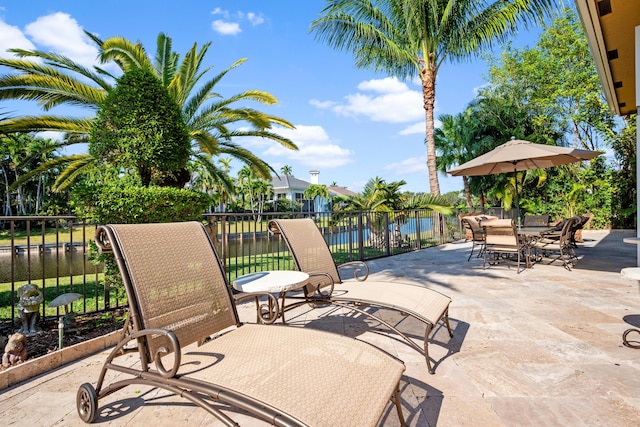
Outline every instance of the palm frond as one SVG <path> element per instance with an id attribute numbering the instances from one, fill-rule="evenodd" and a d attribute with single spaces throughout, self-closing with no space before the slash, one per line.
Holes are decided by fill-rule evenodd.
<path id="1" fill-rule="evenodd" d="M 163 33 L 160 33 L 157 38 L 157 43 L 155 61 L 154 67 L 156 75 L 159 77 L 164 87 L 168 87 L 175 75 L 179 58 L 177 53 L 172 51 L 172 39 Z"/>
<path id="2" fill-rule="evenodd" d="M 221 96 L 212 92 L 213 89 L 218 82 L 230 71 L 245 62 L 248 58 L 241 58 L 220 73 L 204 83 L 200 89 L 195 94 L 191 94 L 189 98 L 184 100 L 183 107 L 183 112 L 188 122 L 204 104 L 207 101 L 212 98 L 217 97 L 222 98 Z"/>
<path id="3" fill-rule="evenodd" d="M 71 134 L 85 134 L 89 133 L 94 118 L 80 118 L 42 115 L 44 116 L 24 116 L 13 119 L 6 120 L 0 123 L 0 128 L 4 133 L 19 132 L 61 131 Z"/>
<path id="4" fill-rule="evenodd" d="M 104 41 L 101 47 L 101 51 L 99 56 L 102 63 L 113 61 L 117 63 L 124 72 L 137 68 L 145 69 L 154 73 L 154 68 L 143 46 L 140 42 L 134 43 L 122 37 L 113 37 Z"/>

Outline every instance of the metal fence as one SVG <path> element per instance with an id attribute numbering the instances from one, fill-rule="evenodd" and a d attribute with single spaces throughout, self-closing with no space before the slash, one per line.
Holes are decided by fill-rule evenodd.
<path id="1" fill-rule="evenodd" d="M 206 214 L 203 219 L 224 264 L 226 275 L 230 282 L 240 275 L 258 271 L 294 268 L 286 246 L 279 235 L 271 235 L 268 231 L 268 222 L 273 218 L 312 217 L 324 235 L 337 263 L 383 257 L 425 248 L 460 238 L 462 234 L 457 216 L 441 216 L 428 209 L 406 212 L 356 212 L 337 215 L 329 212 L 311 213 L 228 213 Z M 95 224 L 86 224 L 74 216 L 0 216 L 0 329 L 9 328 L 18 314 L 18 290 L 26 283 L 36 284 L 44 297 L 39 309 L 41 320 L 60 315 L 68 310 L 79 314 L 106 311 L 127 305 L 121 289 L 113 289 L 105 285 L 103 278 L 103 264 L 93 264 L 90 246 L 96 229 Z M 58 295 L 75 292 L 82 296 L 68 306 L 48 307 Z"/>

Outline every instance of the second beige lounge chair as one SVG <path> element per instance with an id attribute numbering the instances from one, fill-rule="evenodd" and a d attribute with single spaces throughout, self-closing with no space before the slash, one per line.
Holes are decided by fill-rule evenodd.
<path id="1" fill-rule="evenodd" d="M 443 319 L 451 338 L 452 332 L 449 324 L 448 310 L 451 300 L 448 296 L 423 286 L 392 282 L 366 280 L 369 274 L 367 264 L 359 261 L 336 265 L 329 248 L 318 228 L 311 218 L 303 219 L 278 219 L 270 221 L 269 229 L 272 233 L 281 235 L 286 243 L 298 269 L 311 275 L 309 283 L 303 290 L 304 294 L 302 302 L 291 304 L 290 307 L 306 303 L 314 305 L 329 304 L 348 308 L 378 321 L 391 329 L 425 357 L 429 372 L 434 373 L 428 351 L 428 338 L 438 322 Z M 393 310 L 417 319 L 425 325 L 423 347 L 417 344 L 405 334 L 378 316 L 359 307 L 368 306 Z M 338 268 L 354 268 L 354 279 L 343 281 L 338 272 Z"/>

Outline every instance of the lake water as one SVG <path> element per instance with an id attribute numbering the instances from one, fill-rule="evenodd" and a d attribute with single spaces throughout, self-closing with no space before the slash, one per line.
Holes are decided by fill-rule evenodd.
<path id="1" fill-rule="evenodd" d="M 25 252 L 15 255 L 14 278 L 15 281 L 31 280 L 41 280 L 44 272 L 44 278 L 49 278 L 62 277 L 72 275 L 81 275 L 84 271 L 88 274 L 94 274 L 97 268 L 92 263 L 85 259 L 85 255 L 82 251 L 82 247 L 81 249 L 68 252 L 62 249 L 58 251 L 49 251 L 42 253 L 35 251 L 31 252 L 29 256 Z M 0 283 L 6 283 L 11 281 L 11 251 L 2 251 L 0 254 Z M 30 269 L 30 278 L 28 273 Z"/>
<path id="2" fill-rule="evenodd" d="M 91 274 L 96 273 L 96 267 L 86 259 L 81 246 L 77 246 L 71 251 L 66 251 L 62 248 L 57 251 L 53 250 L 40 253 L 36 250 L 31 251 L 29 258 L 25 252 L 15 255 L 14 281 L 35 280 L 41 280 L 44 272 L 44 278 L 52 278 L 72 275 Z M 236 236 L 229 239 L 226 257 L 231 258 L 261 254 L 285 250 L 284 243 L 280 244 L 266 233 L 240 239 Z M 357 231 L 333 233 L 325 237 L 330 245 L 343 245 L 356 244 L 358 240 Z M 11 281 L 11 251 L 0 251 L 0 283 L 6 283 Z M 416 223 L 414 217 L 406 223 L 400 225 L 401 235 L 416 234 Z M 420 218 L 420 232 L 431 231 L 433 227 L 433 218 Z M 366 242 L 369 236 L 369 229 L 364 229 L 362 239 Z M 393 230 L 394 224 L 389 226 Z"/>

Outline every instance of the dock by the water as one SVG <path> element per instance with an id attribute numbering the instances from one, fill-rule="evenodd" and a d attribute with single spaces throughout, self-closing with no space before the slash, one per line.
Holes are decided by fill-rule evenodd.
<path id="1" fill-rule="evenodd" d="M 85 245 L 81 242 L 63 242 L 59 243 L 32 243 L 29 245 L 25 244 L 7 245 L 0 245 L 0 253 L 9 253 L 13 252 L 17 255 L 21 255 L 29 253 L 37 253 L 50 252 L 56 250 L 64 250 L 65 252 L 76 251 Z"/>

